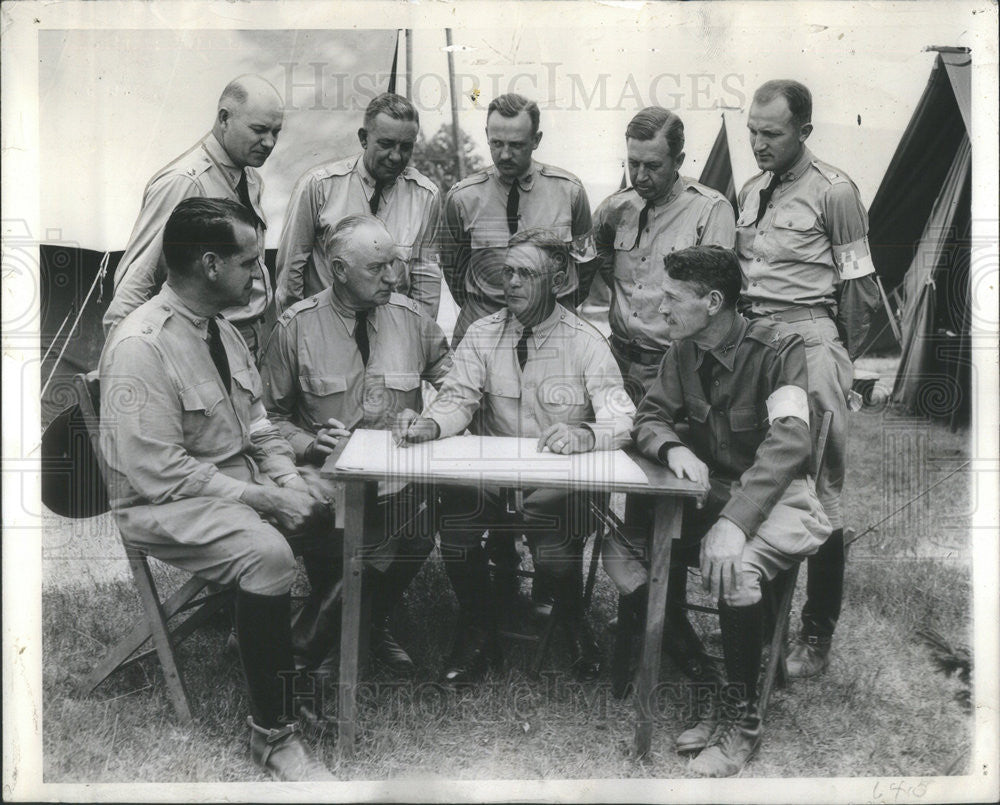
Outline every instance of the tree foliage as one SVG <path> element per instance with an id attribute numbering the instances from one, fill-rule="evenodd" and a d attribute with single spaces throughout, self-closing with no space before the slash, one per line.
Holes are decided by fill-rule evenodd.
<path id="1" fill-rule="evenodd" d="M 444 123 L 430 139 L 425 138 L 422 132 L 415 145 L 410 164 L 437 184 L 442 193 L 446 193 L 459 179 L 455 156 L 456 152 L 452 126 Z M 466 175 L 483 168 L 487 165 L 477 151 L 473 142 L 465 133 L 461 132 L 462 150 Z"/>

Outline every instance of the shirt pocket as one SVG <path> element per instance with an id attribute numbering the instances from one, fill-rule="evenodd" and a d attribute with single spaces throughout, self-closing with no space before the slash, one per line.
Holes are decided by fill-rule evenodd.
<path id="1" fill-rule="evenodd" d="M 180 400 L 183 411 L 182 418 L 185 441 L 189 443 L 196 453 L 204 455 L 215 452 L 227 440 L 233 436 L 230 428 L 224 426 L 221 418 L 227 407 L 227 396 L 217 380 L 209 380 L 187 387 L 180 392 Z"/>
<path id="2" fill-rule="evenodd" d="M 513 399 L 519 399 L 521 395 L 520 383 L 516 378 L 512 378 L 501 375 L 491 375 L 486 378 L 485 389 L 486 394 L 497 397 Z"/>
<path id="3" fill-rule="evenodd" d="M 711 410 L 711 406 L 704 398 L 685 395 L 684 402 L 687 413 L 689 419 L 700 424 L 704 424 L 708 420 Z"/>
<path id="4" fill-rule="evenodd" d="M 756 203 L 753 205 L 753 209 L 749 209 L 749 202 L 747 207 L 745 207 L 737 219 L 736 228 L 736 237 L 737 251 L 739 255 L 744 256 L 752 254 L 754 243 L 757 233 L 756 225 L 755 225 L 757 209 Z"/>
<path id="5" fill-rule="evenodd" d="M 542 409 L 559 421 L 566 421 L 582 419 L 583 412 L 587 404 L 587 397 L 586 390 L 579 383 L 569 382 L 555 378 L 549 378 L 541 383 L 538 390 L 538 400 Z"/>
<path id="6" fill-rule="evenodd" d="M 768 239 L 768 258 L 772 261 L 787 261 L 810 262 L 816 260 L 815 247 L 817 235 L 823 234 L 818 230 L 816 214 L 805 211 L 784 212 L 779 210 L 773 219 L 771 235 Z"/>
<path id="7" fill-rule="evenodd" d="M 240 419 L 245 425 L 249 425 L 251 407 L 254 401 L 260 398 L 262 391 L 262 387 L 260 378 L 256 371 L 246 368 L 232 372 L 232 400 Z"/>
<path id="8" fill-rule="evenodd" d="M 766 434 L 768 423 L 766 415 L 762 417 L 755 407 L 742 407 L 731 409 L 728 414 L 728 421 L 731 432 L 735 434 L 742 434 L 742 438 L 753 438 L 749 435 L 756 433 L 762 436 Z"/>
<path id="9" fill-rule="evenodd" d="M 303 394 L 318 398 L 327 398 L 346 393 L 346 377 L 342 375 L 332 375 L 322 376 L 315 375 L 311 376 L 300 376 L 299 381 Z"/>

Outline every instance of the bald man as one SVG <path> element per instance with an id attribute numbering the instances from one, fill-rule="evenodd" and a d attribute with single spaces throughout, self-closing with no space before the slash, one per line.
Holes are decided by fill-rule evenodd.
<path id="1" fill-rule="evenodd" d="M 212 131 L 186 152 L 154 175 L 144 190 L 142 206 L 128 245 L 114 275 L 115 291 L 103 321 L 106 335 L 129 313 L 154 295 L 166 279 L 166 265 L 162 248 L 163 227 L 170 214 L 180 201 L 190 197 L 222 198 L 238 202 L 250 211 L 255 222 L 259 245 L 259 260 L 253 275 L 253 289 L 248 304 L 224 309 L 221 313 L 238 328 L 256 360 L 262 340 L 262 319 L 273 294 L 264 261 L 264 235 L 266 224 L 261 206 L 262 181 L 257 169 L 266 161 L 275 147 L 283 123 L 283 101 L 274 86 L 258 75 L 243 75 L 232 80 L 221 94 Z"/>

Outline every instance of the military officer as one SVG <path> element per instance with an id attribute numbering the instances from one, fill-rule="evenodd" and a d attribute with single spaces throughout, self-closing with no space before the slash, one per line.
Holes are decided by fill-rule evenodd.
<path id="1" fill-rule="evenodd" d="M 236 325 L 256 358 L 262 341 L 262 321 L 272 295 L 269 276 L 264 261 L 264 235 L 266 224 L 261 204 L 263 183 L 257 169 L 268 159 L 276 144 L 283 123 L 283 102 L 276 89 L 259 75 L 243 75 L 230 82 L 221 95 L 212 131 L 187 152 L 154 175 L 145 188 L 141 210 L 114 278 L 115 292 L 103 319 L 106 334 L 130 312 L 154 295 L 167 276 L 167 267 L 162 248 L 162 231 L 167 218 L 181 200 L 191 197 L 224 198 L 239 202 L 252 212 L 260 243 L 260 261 L 254 271 L 252 292 L 248 302 L 222 311 L 223 315 Z"/>
<path id="2" fill-rule="evenodd" d="M 736 222 L 732 208 L 723 195 L 679 173 L 685 159 L 683 122 L 674 112 L 656 106 L 640 110 L 629 123 L 625 131 L 630 186 L 605 199 L 595 214 L 595 238 L 601 275 L 613 292 L 609 315 L 611 347 L 633 401 L 638 404 L 653 383 L 670 342 L 667 323 L 660 312 L 664 256 L 693 245 L 716 245 L 733 248 Z M 647 548 L 652 518 L 651 505 L 645 497 L 627 497 L 624 532 L 618 532 L 603 545 L 604 567 L 622 591 L 616 637 L 619 645 L 614 654 L 613 688 L 621 696 L 638 656 L 635 644 L 645 620 Z M 702 675 L 703 653 L 700 642 L 676 607 L 670 606 L 664 647 L 685 672 L 696 677 Z M 671 583 L 672 602 L 684 600 L 685 572 Z"/>
<path id="3" fill-rule="evenodd" d="M 154 557 L 222 585 L 236 587 L 236 633 L 250 700 L 251 751 L 255 761 L 277 778 L 289 780 L 327 780 L 334 779 L 310 753 L 292 722 L 282 673 L 294 670 L 290 632 L 290 591 L 297 567 L 285 535 L 329 529 L 328 511 L 312 493 L 294 466 L 291 448 L 267 418 L 261 399 L 261 382 L 252 357 L 234 324 L 218 315 L 222 309 L 245 305 L 252 295 L 260 258 L 257 222 L 251 211 L 233 200 L 192 198 L 182 201 L 167 219 L 160 238 L 169 276 L 158 294 L 128 315 L 111 333 L 100 358 L 102 447 L 109 464 L 109 499 L 124 537 Z"/>
<path id="4" fill-rule="evenodd" d="M 439 394 L 418 417 L 414 410 L 402 413 L 393 432 L 401 442 L 417 442 L 462 433 L 471 423 L 473 432 L 485 435 L 538 438 L 537 447 L 565 454 L 617 448 L 626 443 L 634 407 L 623 388 L 620 373 L 601 334 L 556 301 L 567 281 L 568 246 L 559 232 L 535 229 L 517 233 L 512 239 L 503 266 L 506 307 L 473 323 L 454 353 L 454 365 Z M 591 529 L 587 495 L 559 490 L 524 489 L 519 497 L 498 488 L 453 488 L 442 491 L 441 550 L 461 610 L 460 623 L 443 681 L 450 686 L 477 682 L 489 667 L 501 661 L 496 636 L 496 613 L 488 578 L 487 559 L 480 546 L 484 530 L 512 529 L 526 534 L 534 549 L 537 576 L 548 576 L 557 601 L 565 606 L 573 669 L 581 679 L 595 678 L 599 667 L 599 655 L 582 611 L 582 544 Z M 519 511 L 513 522 L 505 513 L 510 507 Z"/>
<path id="5" fill-rule="evenodd" d="M 701 509 L 685 504 L 681 540 L 671 558 L 683 568 L 684 560 L 700 565 L 704 587 L 718 603 L 728 688 L 713 687 L 712 702 L 700 721 L 677 737 L 679 752 L 700 752 L 690 767 L 699 775 L 715 777 L 736 775 L 758 747 L 763 733 L 756 700 L 764 627 L 761 584 L 817 550 L 831 530 L 807 472 L 811 453 L 805 350 L 802 337 L 766 320 L 748 321 L 735 311 L 742 279 L 734 251 L 716 246 L 695 246 L 667 254 L 661 311 L 672 345 L 637 413 L 633 435 L 642 453 L 669 466 L 677 475 L 710 486 L 709 498 Z M 684 437 L 677 434 L 681 422 L 688 426 Z"/>
<path id="6" fill-rule="evenodd" d="M 594 272 L 591 211 L 585 190 L 578 178 L 563 169 L 536 162 L 532 156 L 542 139 L 538 104 L 514 93 L 497 96 L 488 106 L 486 132 L 494 166 L 470 175 L 452 188 L 445 198 L 442 231 L 442 267 L 446 281 L 461 310 L 452 339 L 456 347 L 471 323 L 504 307 L 503 265 L 509 237 L 520 230 L 542 227 L 556 232 L 568 246 L 572 256 L 559 302 L 572 307 L 586 299 Z"/>
<path id="7" fill-rule="evenodd" d="M 744 277 L 743 303 L 748 317 L 766 317 L 804 336 L 814 437 L 826 410 L 833 414 L 827 445 L 825 467 L 818 481 L 818 495 L 834 528 L 832 536 L 808 564 L 807 595 L 800 636 L 787 661 L 790 676 L 816 675 L 827 667 L 832 636 L 841 608 L 845 562 L 841 500 L 845 469 L 848 426 L 847 396 L 853 379 L 852 360 L 860 350 L 879 299 L 867 236 L 869 223 L 856 187 L 843 171 L 817 159 L 804 144 L 811 133 L 812 98 L 808 88 L 795 81 L 781 80 L 765 82 L 755 93 L 748 118 L 751 146 L 761 173 L 749 180 L 739 193 L 740 212 L 737 227 L 737 249 Z"/>
<path id="8" fill-rule="evenodd" d="M 437 233 L 440 215 L 440 192 L 434 183 L 409 164 L 419 131 L 418 110 L 406 99 L 393 93 L 382 93 L 369 102 L 358 136 L 364 153 L 326 163 L 303 174 L 292 192 L 278 249 L 276 301 L 279 313 L 299 300 L 317 293 L 332 284 L 330 257 L 322 248 L 327 234 L 347 215 L 370 213 L 381 218 L 400 248 L 397 271 L 398 291 L 416 301 L 419 309 L 433 319 L 437 316 L 441 287 L 441 271 L 438 260 Z"/>
<path id="9" fill-rule="evenodd" d="M 267 343 L 261 363 L 264 403 L 273 422 L 294 449 L 296 461 L 309 476 L 309 466 L 320 466 L 339 441 L 356 428 L 389 429 L 396 412 L 421 405 L 421 380 L 439 387 L 452 362 L 446 339 L 438 324 L 423 314 L 415 301 L 391 291 L 398 279 L 399 253 L 386 226 L 375 215 L 348 215 L 322 234 L 321 248 L 328 260 L 332 286 L 290 307 L 278 320 Z M 366 531 L 380 542 L 370 547 L 367 581 L 372 599 L 372 655 L 399 675 L 413 672 L 413 662 L 389 631 L 389 615 L 434 545 L 429 513 L 398 532 L 386 534 L 386 517 Z M 335 611 L 322 603 L 339 574 L 331 564 L 306 563 L 313 591 L 294 625 L 295 648 L 309 666 L 321 660 L 333 646 L 338 621 Z M 410 485 L 383 496 L 369 511 L 394 514 L 389 522 L 406 523 L 405 513 L 416 513 L 427 501 L 425 492 Z"/>

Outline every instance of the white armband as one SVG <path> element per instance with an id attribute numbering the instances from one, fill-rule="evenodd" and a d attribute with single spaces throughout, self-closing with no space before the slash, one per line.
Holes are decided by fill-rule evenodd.
<path id="1" fill-rule="evenodd" d="M 842 280 L 851 280 L 875 273 L 875 268 L 871 257 L 868 239 L 865 237 L 857 241 L 846 244 L 833 246 L 833 255 Z"/>
<path id="2" fill-rule="evenodd" d="M 769 423 L 773 423 L 776 419 L 789 416 L 798 418 L 809 425 L 809 413 L 807 395 L 806 391 L 799 386 L 789 385 L 784 385 L 775 390 L 766 400 Z"/>

